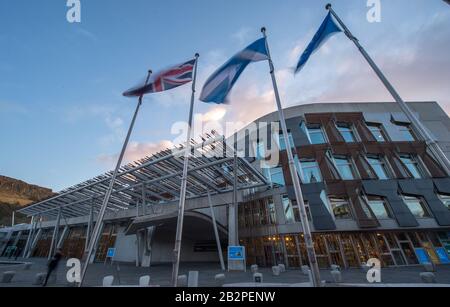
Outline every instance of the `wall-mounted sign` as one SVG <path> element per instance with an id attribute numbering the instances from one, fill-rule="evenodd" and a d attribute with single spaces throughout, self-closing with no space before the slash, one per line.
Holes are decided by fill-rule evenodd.
<path id="1" fill-rule="evenodd" d="M 446 252 L 445 248 L 436 248 L 436 250 L 435 250 L 439 258 L 441 263 L 444 264 L 449 264 L 450 262 L 450 260 Z"/>
<path id="2" fill-rule="evenodd" d="M 107 252 L 107 258 L 113 258 L 115 257 L 116 249 L 114 248 L 109 248 Z"/>
<path id="3" fill-rule="evenodd" d="M 416 254 L 420 264 L 422 264 L 431 263 L 431 262 L 426 251 L 422 248 L 416 248 L 415 251 Z"/>
<path id="4" fill-rule="evenodd" d="M 243 246 L 229 246 L 228 249 L 228 270 L 231 271 L 246 271 L 246 262 L 245 247 Z"/>

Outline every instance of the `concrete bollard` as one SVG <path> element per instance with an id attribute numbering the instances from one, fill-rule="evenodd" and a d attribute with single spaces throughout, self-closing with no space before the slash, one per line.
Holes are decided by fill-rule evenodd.
<path id="1" fill-rule="evenodd" d="M 150 283 L 150 276 L 148 275 L 144 275 L 146 276 L 141 276 L 139 279 L 139 286 L 142 287 L 149 287 Z"/>
<path id="2" fill-rule="evenodd" d="M 336 270 L 332 270 L 331 273 L 333 279 L 335 283 L 341 283 L 342 281 L 342 275 L 340 271 Z"/>
<path id="3" fill-rule="evenodd" d="M 286 266 L 284 264 L 280 264 L 278 265 L 280 269 L 280 273 L 282 273 L 286 272 Z"/>
<path id="4" fill-rule="evenodd" d="M 436 283 L 436 278 L 434 273 L 430 272 L 423 272 L 419 274 L 424 284 L 425 283 L 429 284 L 433 283 Z"/>
<path id="5" fill-rule="evenodd" d="M 303 275 L 308 276 L 309 274 L 309 266 L 305 265 L 303 265 L 302 267 L 301 265 L 301 270 Z"/>
<path id="6" fill-rule="evenodd" d="M 253 276 L 253 281 L 256 283 L 263 283 L 263 274 L 261 273 L 254 273 Z"/>
<path id="7" fill-rule="evenodd" d="M 32 266 L 32 263 L 28 262 L 26 263 L 25 264 L 23 269 L 26 270 L 30 270 Z"/>
<path id="8" fill-rule="evenodd" d="M 281 272 L 280 267 L 278 266 L 273 266 L 272 269 L 273 276 L 279 276 Z"/>
<path id="9" fill-rule="evenodd" d="M 225 282 L 225 278 L 226 280 L 225 274 L 218 274 L 216 275 L 215 276 L 215 280 L 216 286 L 221 287 Z"/>
<path id="10" fill-rule="evenodd" d="M 44 282 L 46 275 L 46 273 L 37 273 L 35 276 L 33 283 L 33 285 L 42 285 Z"/>
<path id="11" fill-rule="evenodd" d="M 434 263 L 424 263 L 423 265 L 425 272 L 435 272 L 435 268 L 433 264 Z"/>
<path id="12" fill-rule="evenodd" d="M 7 272 L 3 272 L 0 279 L 0 283 L 11 283 L 12 280 L 16 273 L 15 271 L 5 271 Z"/>
<path id="13" fill-rule="evenodd" d="M 332 264 L 331 266 L 330 266 L 332 271 L 341 271 L 341 269 L 339 265 Z"/>
<path id="14" fill-rule="evenodd" d="M 177 283 L 178 287 L 186 287 L 187 285 L 187 275 L 182 275 L 178 276 L 178 281 Z"/>
<path id="15" fill-rule="evenodd" d="M 251 265 L 250 270 L 251 268 L 251 273 L 253 273 L 253 274 L 258 272 L 259 267 L 257 266 L 259 265 L 254 264 L 256 265 Z"/>
<path id="16" fill-rule="evenodd" d="M 110 275 L 111 276 L 106 276 L 103 278 L 102 285 L 104 287 L 111 287 L 113 284 L 114 280 L 114 276 Z"/>
<path id="17" fill-rule="evenodd" d="M 199 271 L 189 271 L 188 280 L 188 287 L 198 287 Z"/>

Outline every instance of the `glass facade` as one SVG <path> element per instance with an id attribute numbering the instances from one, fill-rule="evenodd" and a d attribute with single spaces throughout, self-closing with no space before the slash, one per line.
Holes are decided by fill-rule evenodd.
<path id="1" fill-rule="evenodd" d="M 320 124 L 308 124 L 306 127 L 310 143 L 314 145 L 317 144 L 323 144 L 327 143 L 325 133 L 322 128 Z"/>
<path id="2" fill-rule="evenodd" d="M 387 141 L 387 138 L 381 124 L 371 124 L 367 123 L 367 126 L 370 131 L 378 143 L 379 142 L 383 142 Z"/>
<path id="3" fill-rule="evenodd" d="M 443 204 L 450 210 L 450 195 L 448 195 L 438 194 L 439 197 Z"/>
<path id="4" fill-rule="evenodd" d="M 401 140 L 404 141 L 413 142 L 411 141 L 416 141 L 416 138 L 413 132 L 410 124 L 397 124 L 398 128 L 399 128 L 399 132 L 401 136 Z"/>
<path id="5" fill-rule="evenodd" d="M 376 177 L 381 180 L 391 179 L 388 173 L 385 160 L 380 156 L 375 156 L 371 155 L 366 157 L 367 160 L 372 169 L 375 173 Z"/>
<path id="6" fill-rule="evenodd" d="M 300 165 L 302 182 L 305 184 L 313 183 L 322 182 L 322 177 L 319 166 L 317 162 L 317 161 L 309 159 L 301 159 L 299 163 Z M 298 161 L 298 158 L 295 159 Z"/>
<path id="7" fill-rule="evenodd" d="M 401 155 L 400 157 L 402 162 L 406 168 L 408 172 L 411 177 L 416 179 L 420 179 L 424 177 L 424 175 L 419 166 L 419 164 L 416 157 L 412 156 L 414 155 Z"/>
<path id="8" fill-rule="evenodd" d="M 437 264 L 441 263 L 435 249 L 441 248 L 443 239 L 446 243 L 450 239 L 446 233 L 426 232 L 411 232 L 393 232 L 331 233 L 314 233 L 313 238 L 317 259 L 320 268 L 327 269 L 333 264 L 346 268 L 358 268 L 372 258 L 376 258 L 380 260 L 383 267 L 414 265 L 419 264 L 415 249 L 423 248 L 430 259 Z M 289 268 L 298 268 L 309 263 L 304 242 L 304 238 L 302 234 L 271 235 L 271 236 L 244 238 L 239 241 L 247 248 L 247 265 L 256 264 L 267 267 L 279 264 L 284 264 Z"/>
<path id="9" fill-rule="evenodd" d="M 371 211 L 377 219 L 387 219 L 392 218 L 392 213 L 391 215 L 390 210 L 385 200 L 381 198 L 375 197 L 368 197 L 367 199 L 367 203 Z"/>
<path id="10" fill-rule="evenodd" d="M 342 180 L 354 180 L 356 177 L 356 175 L 351 158 L 343 156 L 336 156 L 332 157 L 334 158 L 335 165 L 340 176 Z"/>
<path id="11" fill-rule="evenodd" d="M 403 196 L 404 201 L 407 206 L 411 212 L 415 217 L 421 218 L 426 217 L 430 217 L 430 214 L 425 203 L 425 201 L 419 198 L 410 196 Z"/>
<path id="12" fill-rule="evenodd" d="M 346 143 L 353 143 L 357 141 L 356 134 L 353 128 L 353 126 L 352 124 L 344 123 L 337 123 L 336 126 L 341 135 Z"/>
<path id="13" fill-rule="evenodd" d="M 343 198 L 330 196 L 329 198 L 329 202 L 331 209 L 331 211 L 336 219 L 352 219 L 352 217 L 349 200 L 347 198 Z"/>
<path id="14" fill-rule="evenodd" d="M 282 133 L 280 133 L 279 138 L 279 143 L 278 141 L 280 151 L 286 150 L 287 147 L 285 143 L 285 139 Z M 292 133 L 288 131 L 288 136 L 291 147 L 291 148 L 295 148 L 295 146 L 293 138 Z"/>

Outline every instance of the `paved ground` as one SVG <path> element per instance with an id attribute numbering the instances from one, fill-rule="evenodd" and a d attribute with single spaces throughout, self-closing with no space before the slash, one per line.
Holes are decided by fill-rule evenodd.
<path id="1" fill-rule="evenodd" d="M 103 277 L 109 275 L 115 275 L 115 280 L 114 285 L 137 285 L 139 277 L 143 275 L 151 275 L 151 285 L 170 286 L 171 272 L 172 268 L 171 265 L 156 265 L 150 268 L 137 268 L 131 264 L 107 265 L 97 263 L 90 266 L 88 272 L 85 283 L 86 286 L 101 286 Z M 421 265 L 416 267 L 392 268 L 382 269 L 382 282 L 390 284 L 403 284 L 422 283 L 418 273 L 423 272 Z M 38 273 L 46 271 L 46 259 L 26 259 L 33 264 L 30 270 L 19 269 L 11 284 L 0 284 L 0 287 L 31 287 L 35 276 Z M 200 272 L 199 279 L 199 285 L 203 287 L 210 287 L 215 286 L 214 276 L 221 272 L 218 264 L 203 264 L 182 264 L 180 268 L 180 275 L 187 274 L 191 270 L 195 270 Z M 294 284 L 308 282 L 307 277 L 302 275 L 299 270 L 289 270 L 279 276 L 273 276 L 270 269 L 262 268 L 259 271 L 263 274 L 265 283 L 273 283 Z M 362 284 L 367 283 L 366 274 L 360 270 L 356 269 L 351 269 L 342 271 L 343 283 L 349 284 Z M 252 282 L 252 274 L 249 271 L 245 272 L 240 272 L 226 273 L 226 284 L 248 282 Z M 450 284 L 450 265 L 446 265 L 437 267 L 436 277 L 439 284 Z M 61 262 L 60 266 L 57 273 L 57 283 L 51 286 L 67 287 L 65 262 Z M 329 270 L 321 270 L 321 278 L 326 281 L 328 286 L 334 286 L 332 282 L 332 278 Z M 4 261 L 9 261 L 5 258 L 0 258 L 0 263 Z M 0 265 L 0 273 L 6 270 Z M 21 258 L 17 261 L 23 261 Z"/>

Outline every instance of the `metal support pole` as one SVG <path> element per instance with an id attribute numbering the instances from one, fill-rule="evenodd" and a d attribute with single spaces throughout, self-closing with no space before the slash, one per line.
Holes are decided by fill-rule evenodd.
<path id="1" fill-rule="evenodd" d="M 268 42 L 267 43 L 266 29 L 262 27 L 261 31 L 266 39 L 266 44 L 269 60 L 270 71 L 277 105 L 279 117 L 284 139 L 285 141 L 287 154 L 289 163 L 289 167 L 295 193 L 297 203 L 299 207 L 301 222 L 304 235 L 306 248 L 311 269 L 313 286 L 317 287 L 321 286 L 320 273 L 314 248 L 309 222 L 307 217 L 306 210 L 299 179 L 290 143 L 284 112 L 282 108 L 281 101 L 277 85 L 274 66 L 270 54 Z"/>
<path id="2" fill-rule="evenodd" d="M 91 207 L 89 217 L 86 234 L 85 247 L 85 252 L 88 251 L 89 243 L 90 243 L 91 233 L 92 232 L 93 218 L 94 210 L 93 201 Z"/>
<path id="3" fill-rule="evenodd" d="M 208 189 L 208 202 L 210 207 L 213 226 L 215 236 L 218 252 L 220 262 L 221 266 L 221 268 L 224 272 L 226 270 L 224 262 L 221 244 L 218 230 L 216 220 L 211 198 L 210 192 Z"/>
<path id="4" fill-rule="evenodd" d="M 50 247 L 48 255 L 48 260 L 49 260 L 53 257 L 55 246 L 56 243 L 57 245 L 59 229 L 62 211 L 61 207 L 58 212 L 57 219 L 56 218 L 54 229 Z"/>
<path id="5" fill-rule="evenodd" d="M 135 112 L 133 117 L 125 140 L 114 171 L 110 181 L 109 187 L 106 193 L 99 213 L 97 219 L 89 245 L 86 261 L 85 262 L 81 274 L 81 280 L 78 287 L 81 287 L 83 283 L 91 258 L 96 247 L 101 233 L 102 224 L 114 186 L 115 181 L 122 163 L 133 128 L 143 100 L 144 95 L 141 95 L 138 100 Z M 153 71 L 149 70 L 145 84 L 147 85 L 151 75 Z"/>
<path id="6" fill-rule="evenodd" d="M 435 139 L 424 125 L 420 121 L 408 105 L 403 100 L 393 86 L 361 45 L 358 40 L 350 31 L 332 8 L 332 4 L 327 4 L 326 7 L 342 27 L 346 36 L 354 43 L 365 59 L 399 106 L 411 122 L 414 129 L 418 134 L 422 140 L 424 140 L 439 163 L 443 166 L 446 173 L 450 176 L 450 162 L 448 158 L 437 143 Z"/>
<path id="7" fill-rule="evenodd" d="M 180 195 L 177 224 L 175 243 L 174 252 L 174 258 L 172 276 L 172 286 L 177 287 L 179 267 L 180 261 L 182 236 L 184 216 L 184 212 L 186 193 L 187 186 L 188 168 L 189 156 L 191 152 L 191 139 L 192 127 L 194 104 L 196 87 L 196 79 L 199 54 L 197 53 L 195 56 L 196 61 L 195 62 L 192 85 L 192 90 L 190 106 L 188 126 L 186 145 L 186 149 L 184 155 L 184 159 L 183 172 L 181 180 Z"/>
<path id="8" fill-rule="evenodd" d="M 13 210 L 12 215 L 11 227 L 14 227 L 15 223 L 15 210 L 14 212 Z"/>
<path id="9" fill-rule="evenodd" d="M 35 218 L 33 215 L 31 219 L 31 224 L 28 236 L 22 256 L 24 258 L 26 257 L 29 247 L 31 243 L 33 233 L 34 229 L 34 224 Z"/>
<path id="10" fill-rule="evenodd" d="M 56 246 L 57 249 L 62 248 L 62 246 L 63 244 L 68 231 L 69 231 L 69 227 L 67 223 L 66 224 L 66 225 L 63 230 L 63 232 L 62 232 L 58 242 Z"/>

